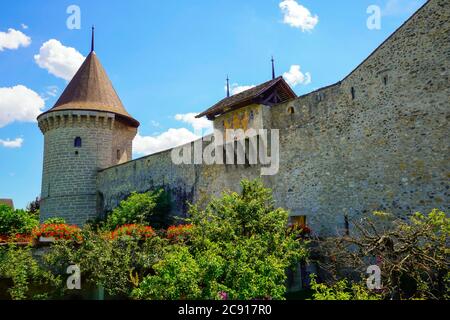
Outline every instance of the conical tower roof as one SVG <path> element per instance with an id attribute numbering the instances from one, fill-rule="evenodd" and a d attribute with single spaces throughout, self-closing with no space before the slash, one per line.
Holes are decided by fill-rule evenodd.
<path id="1" fill-rule="evenodd" d="M 110 80 L 94 51 L 91 51 L 54 106 L 44 114 L 55 111 L 68 110 L 80 110 L 101 111 L 114 113 L 131 125 L 135 127 L 139 127 L 139 122 L 132 117 L 125 109 Z"/>

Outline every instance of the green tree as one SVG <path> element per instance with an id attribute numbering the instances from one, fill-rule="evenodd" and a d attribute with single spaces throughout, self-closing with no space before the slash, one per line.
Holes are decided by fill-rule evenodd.
<path id="1" fill-rule="evenodd" d="M 26 234 L 30 233 L 35 227 L 39 225 L 39 218 L 35 215 L 24 210 L 14 210 L 6 205 L 0 204 L 0 235 Z"/>
<path id="2" fill-rule="evenodd" d="M 168 212 L 161 213 L 162 211 L 167 210 L 167 196 L 164 190 L 154 191 L 155 192 L 138 193 L 134 192 L 125 200 L 121 201 L 118 207 L 113 210 L 111 214 L 107 217 L 106 226 L 109 230 L 113 230 L 119 226 L 127 224 L 139 224 L 150 225 L 154 215 L 160 215 Z"/>
<path id="3" fill-rule="evenodd" d="M 168 297 L 167 286 L 171 287 L 170 299 L 196 298 L 207 299 L 218 299 L 220 291 L 226 293 L 229 298 L 236 299 L 270 298 L 283 299 L 285 291 L 286 269 L 306 256 L 307 252 L 305 242 L 299 239 L 298 235 L 287 230 L 288 212 L 280 208 L 275 208 L 271 190 L 264 187 L 260 180 L 250 181 L 241 181 L 242 193 L 225 192 L 221 198 L 212 200 L 203 211 L 197 206 L 191 206 L 188 222 L 193 224 L 190 239 L 184 246 L 177 245 L 175 252 L 169 250 L 154 267 L 154 273 L 145 278 L 140 287 L 134 291 L 134 296 L 143 299 L 163 299 Z M 182 281 L 181 287 L 177 287 L 176 280 L 185 272 L 186 264 L 193 268 Z"/>

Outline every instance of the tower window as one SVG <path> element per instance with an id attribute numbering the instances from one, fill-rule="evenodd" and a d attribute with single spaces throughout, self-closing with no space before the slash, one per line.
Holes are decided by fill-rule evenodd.
<path id="1" fill-rule="evenodd" d="M 76 137 L 74 141 L 74 147 L 77 148 L 81 148 L 82 146 L 82 139 L 80 137 Z"/>
<path id="2" fill-rule="evenodd" d="M 356 99 L 355 98 L 355 91 L 354 87 L 351 87 L 351 92 L 352 100 Z"/>
<path id="3" fill-rule="evenodd" d="M 121 156 L 121 152 L 119 148 L 117 151 L 117 156 L 116 154 L 117 160 L 120 160 Z"/>
<path id="4" fill-rule="evenodd" d="M 294 107 L 289 107 L 288 110 L 288 114 L 292 114 L 291 115 L 295 113 Z"/>
<path id="5" fill-rule="evenodd" d="M 384 76 L 383 81 L 384 85 L 387 85 L 388 81 L 388 76 L 386 76 L 388 75 Z"/>

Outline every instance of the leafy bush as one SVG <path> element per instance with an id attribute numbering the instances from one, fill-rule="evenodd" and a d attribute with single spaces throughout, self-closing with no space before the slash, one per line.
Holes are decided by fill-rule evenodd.
<path id="1" fill-rule="evenodd" d="M 176 242 L 180 242 L 179 241 L 183 242 L 188 240 L 190 236 L 193 226 L 192 224 L 185 225 L 181 224 L 183 225 L 174 226 L 170 226 L 167 230 L 166 232 L 167 238 Z"/>
<path id="2" fill-rule="evenodd" d="M 187 299 L 198 299 L 202 297 L 201 282 L 200 274 L 201 270 L 199 265 L 196 260 L 189 251 L 189 248 L 184 246 L 174 246 L 163 256 L 162 260 L 155 264 L 153 268 L 156 274 L 155 276 L 149 276 L 145 278 L 138 288 L 133 291 L 132 296 L 137 299 L 151 299 L 164 300 Z"/>
<path id="3" fill-rule="evenodd" d="M 66 224 L 66 220 L 63 218 L 57 217 L 53 217 L 51 218 L 50 218 L 46 220 L 45 220 L 43 224 L 49 225 L 54 224 Z"/>
<path id="4" fill-rule="evenodd" d="M 138 287 L 140 282 L 150 271 L 153 264 L 160 259 L 161 253 L 166 242 L 156 236 L 143 240 L 130 237 L 120 237 L 111 239 L 109 231 L 103 235 L 86 228 L 83 232 L 83 242 L 78 244 L 66 241 L 61 241 L 52 245 L 50 252 L 44 256 L 45 262 L 59 273 L 64 273 L 68 266 L 74 264 L 78 265 L 83 275 L 82 279 L 87 284 L 104 287 L 105 291 L 108 295 L 117 297 L 128 298 L 134 288 Z"/>
<path id="5" fill-rule="evenodd" d="M 70 226 L 66 224 L 42 224 L 40 227 L 33 230 L 33 237 L 37 239 L 41 237 L 53 238 L 56 240 L 63 240 L 78 241 L 78 242 L 83 241 L 81 231 L 78 227 L 74 226 Z"/>
<path id="6" fill-rule="evenodd" d="M 39 263 L 32 257 L 31 247 L 20 248 L 10 244 L 9 246 L 0 248 L 0 280 L 6 281 L 9 280 L 12 284 L 8 291 L 12 299 L 16 300 L 31 299 L 46 299 L 59 294 L 58 288 L 61 287 L 61 280 L 59 276 L 55 276 L 50 272 L 40 267 Z"/>
<path id="7" fill-rule="evenodd" d="M 126 200 L 121 201 L 118 207 L 112 211 L 112 213 L 107 217 L 106 226 L 109 230 L 113 230 L 122 225 L 129 224 L 140 224 L 149 225 L 151 217 L 158 212 L 159 207 L 158 206 L 159 200 L 163 197 L 164 191 L 160 190 L 155 192 L 149 192 L 140 194 L 135 192 L 130 195 Z"/>
<path id="8" fill-rule="evenodd" d="M 231 299 L 243 299 L 266 298 L 283 299 L 285 291 L 286 269 L 300 259 L 305 258 L 307 251 L 303 240 L 298 239 L 298 234 L 287 232 L 288 212 L 279 208 L 275 208 L 270 189 L 265 189 L 260 180 L 252 181 L 243 180 L 241 194 L 228 192 L 223 194 L 222 198 L 212 200 L 203 211 L 196 206 L 191 206 L 190 211 L 191 218 L 186 221 L 192 224 L 189 243 L 177 243 L 167 250 L 162 259 L 153 267 L 153 271 L 133 293 L 135 298 L 146 299 L 194 299 L 220 299 L 224 294 Z"/>
<path id="9" fill-rule="evenodd" d="M 13 235 L 18 233 L 23 234 L 29 234 L 35 227 L 39 225 L 39 220 L 37 216 L 26 211 L 22 210 L 14 210 L 7 206 L 0 203 L 0 235 Z"/>
<path id="10" fill-rule="evenodd" d="M 347 279 L 340 280 L 329 286 L 325 284 L 321 283 L 317 283 L 315 275 L 311 275 L 311 279 L 310 286 L 313 291 L 313 300 L 380 300 L 382 296 L 368 290 L 363 284 L 353 283 L 350 285 Z"/>

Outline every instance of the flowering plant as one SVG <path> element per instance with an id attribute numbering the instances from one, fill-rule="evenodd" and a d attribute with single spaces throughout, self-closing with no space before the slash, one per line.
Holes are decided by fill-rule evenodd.
<path id="1" fill-rule="evenodd" d="M 81 229 L 76 226 L 70 226 L 66 224 L 43 224 L 34 230 L 33 231 L 33 238 L 39 239 L 40 237 L 44 237 L 53 238 L 56 240 L 71 240 L 79 242 L 83 240 L 81 233 Z"/>
<path id="2" fill-rule="evenodd" d="M 156 234 L 152 227 L 148 226 L 145 226 L 137 224 L 128 224 L 117 228 L 112 232 L 111 233 L 111 239 L 115 239 L 124 236 L 128 236 L 133 237 L 139 239 L 147 239 L 154 236 Z"/>
<path id="3" fill-rule="evenodd" d="M 191 233 L 193 227 L 192 223 L 187 225 L 170 226 L 167 230 L 166 234 L 168 239 L 176 241 L 183 241 L 187 240 Z"/>

